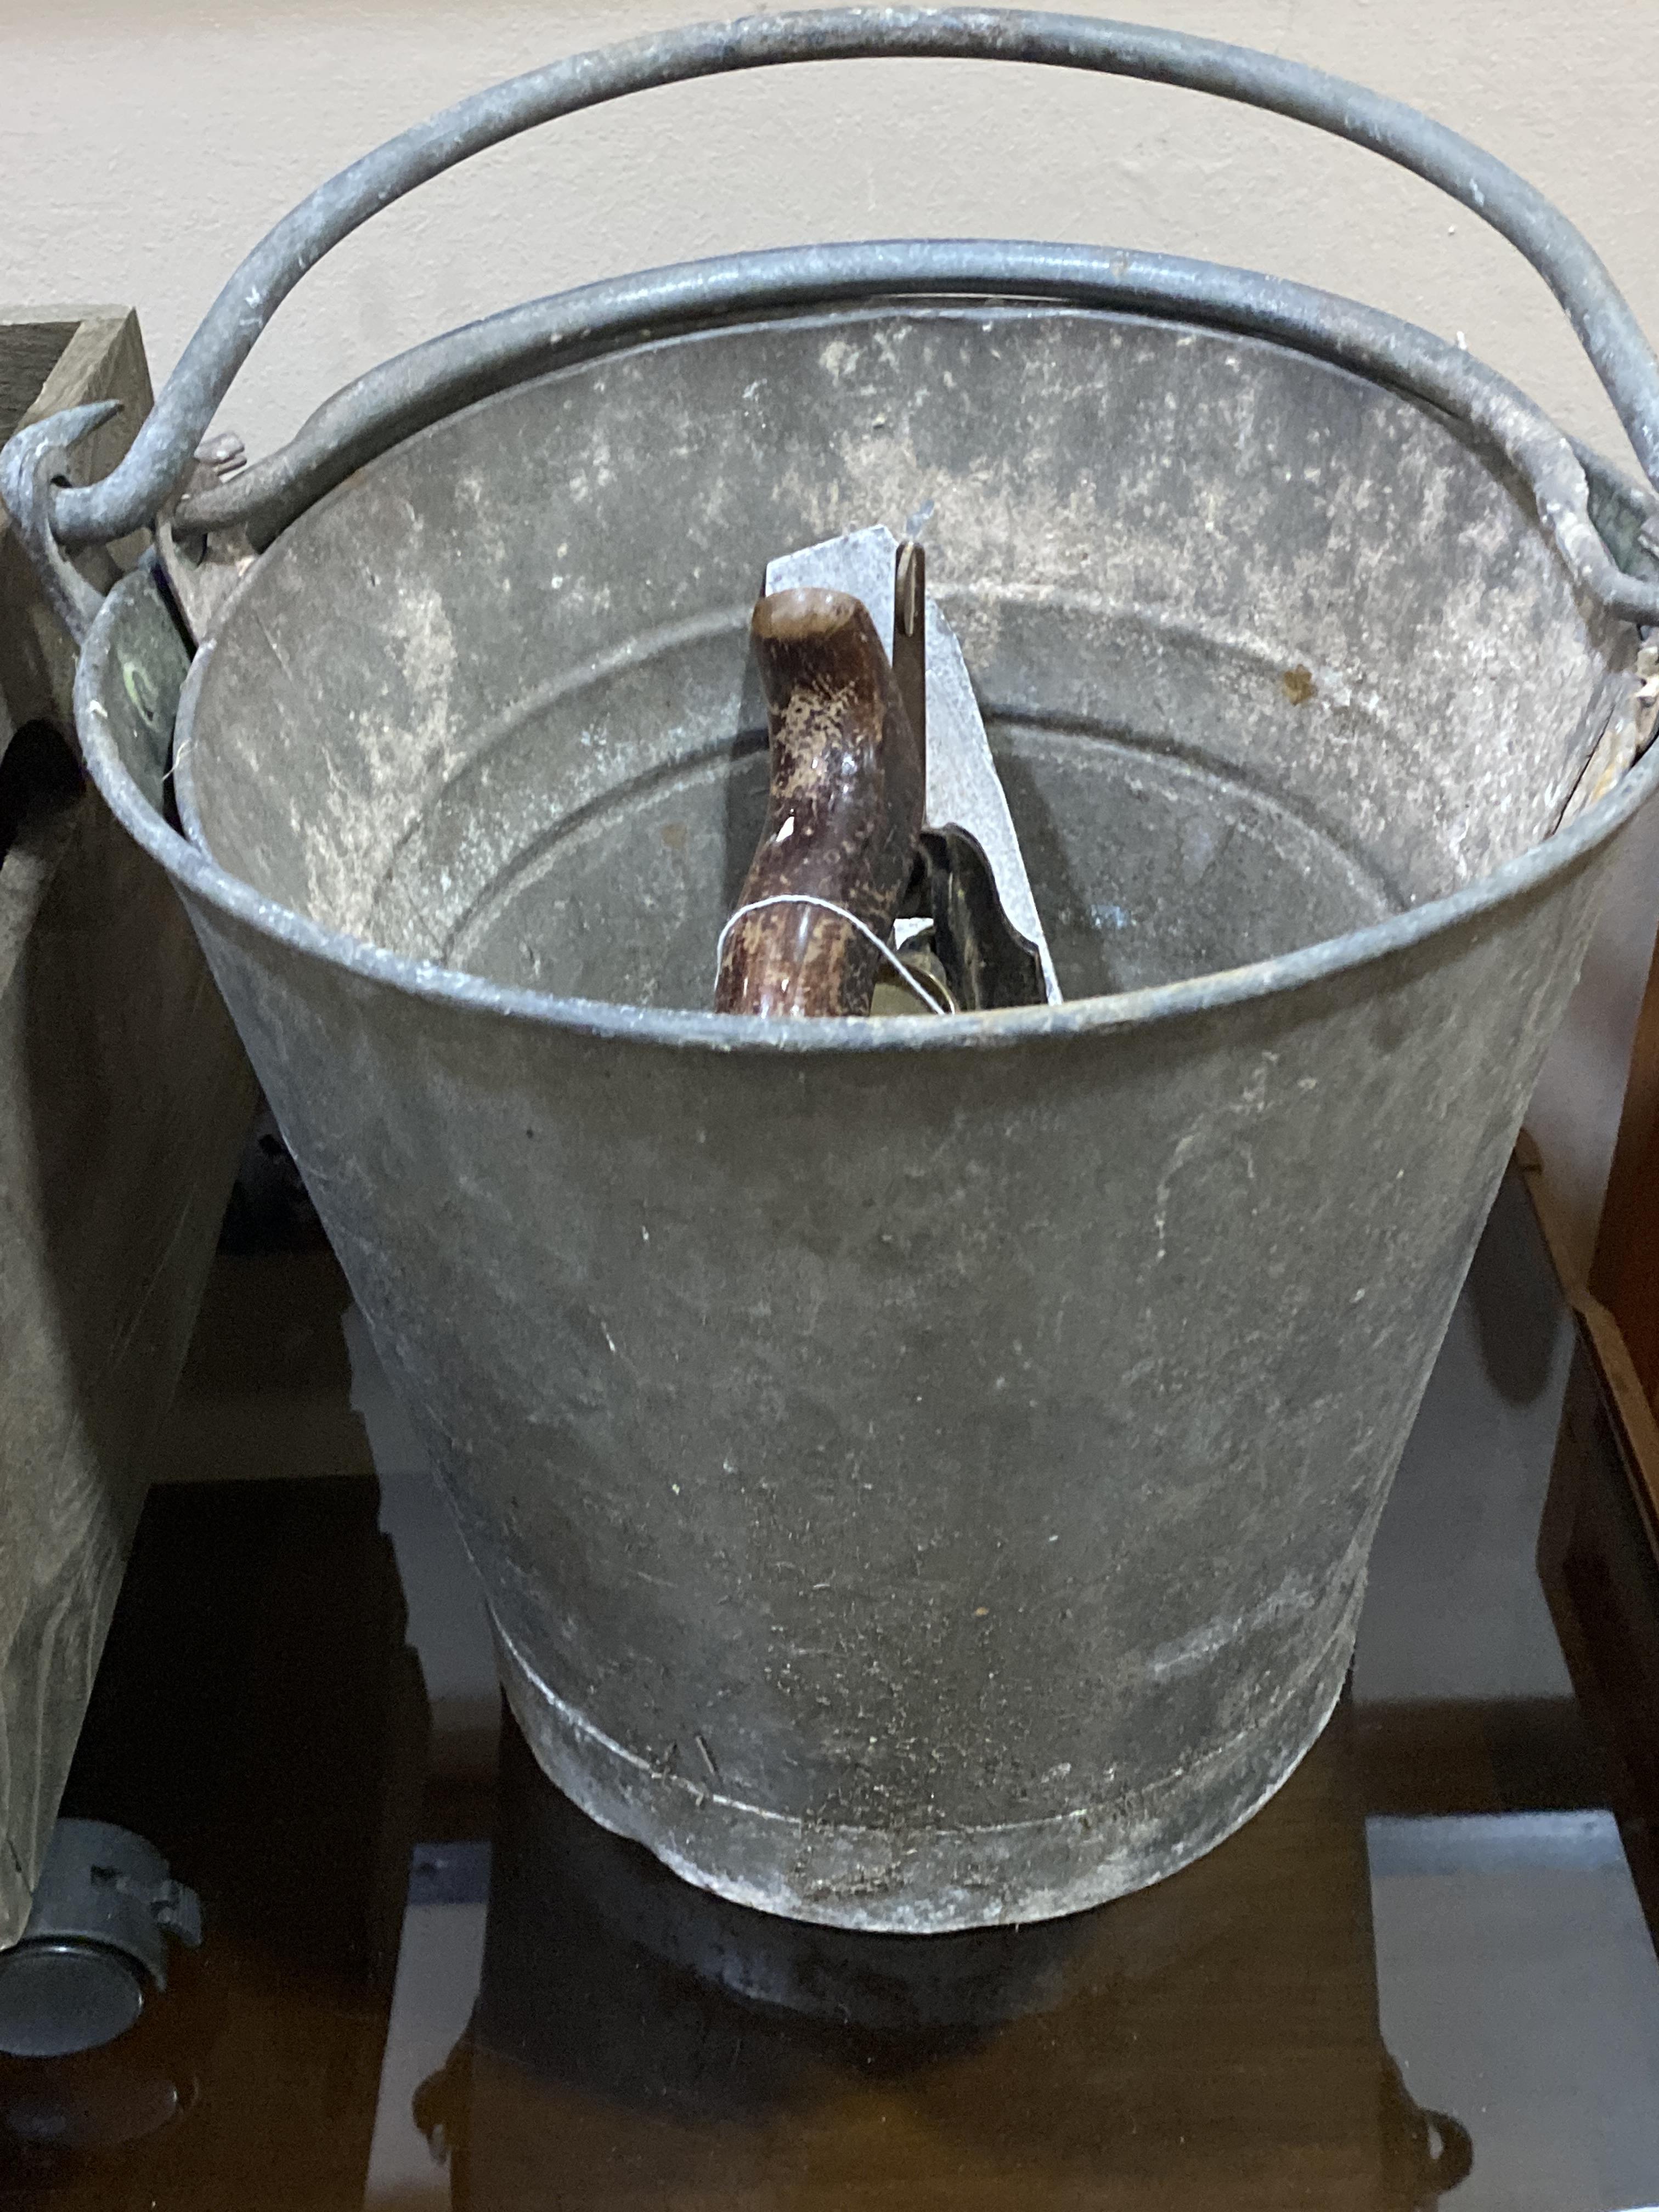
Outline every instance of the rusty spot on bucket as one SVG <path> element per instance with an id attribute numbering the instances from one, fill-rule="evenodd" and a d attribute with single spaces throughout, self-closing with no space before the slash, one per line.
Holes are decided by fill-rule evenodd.
<path id="1" fill-rule="evenodd" d="M 661 840 L 665 846 L 674 851 L 683 851 L 688 843 L 688 826 L 683 822 L 673 822 L 664 826 L 660 833 Z"/>
<path id="2" fill-rule="evenodd" d="M 1300 706 L 1307 703 L 1316 696 L 1316 687 L 1310 670 L 1304 665 L 1297 665 L 1285 671 L 1280 678 L 1281 686 L 1287 698 L 1292 705 Z"/>

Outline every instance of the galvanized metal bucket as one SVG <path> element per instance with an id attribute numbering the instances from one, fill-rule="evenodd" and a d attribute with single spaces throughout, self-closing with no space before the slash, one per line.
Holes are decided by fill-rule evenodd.
<path id="1" fill-rule="evenodd" d="M 379 204 L 483 144 L 586 104 L 680 76 L 847 54 L 976 55 L 1141 75 L 1255 102 L 1360 140 L 1438 182 L 1528 251 L 1569 307 L 1650 471 L 1659 465 L 1659 371 L 1589 248 L 1510 171 L 1409 111 L 1275 58 L 1105 21 L 908 11 L 763 17 L 562 63 L 455 108 L 325 185 L 235 275 L 114 477 L 70 485 L 75 422 L 7 453 L 5 489 L 85 641 L 78 699 L 85 756 L 112 807 L 172 873 L 396 1383 L 431 1449 L 490 1598 L 508 1697 L 545 1771 L 595 1817 L 729 1899 L 847 1928 L 927 1932 L 1063 1914 L 1164 1876 L 1246 1820 L 1304 1755 L 1339 1694 L 1382 1499 L 1547 1039 L 1576 975 L 1615 840 L 1658 781 L 1639 632 L 1659 617 L 1652 493 L 1572 448 L 1521 393 L 1420 330 L 1285 283 L 1150 255 L 1040 246 L 904 243 L 740 257 L 537 301 L 392 362 L 334 399 L 275 458 L 167 502 L 257 329 L 306 266 Z M 965 646 L 1067 995 L 1063 1006 L 935 1018 L 770 1024 L 708 1013 L 714 941 L 751 848 L 765 774 L 743 625 L 767 558 L 840 530 L 926 512 L 931 580 Z M 160 515 L 159 558 L 98 604 L 63 552 Z M 184 645 L 157 568 L 202 638 Z"/>

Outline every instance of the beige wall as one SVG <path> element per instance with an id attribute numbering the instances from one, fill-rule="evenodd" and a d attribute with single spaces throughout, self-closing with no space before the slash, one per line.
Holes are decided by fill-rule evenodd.
<path id="1" fill-rule="evenodd" d="M 595 276 L 728 248 L 806 238 L 908 234 L 1023 235 L 1157 246 L 1271 270 L 1358 296 L 1466 342 L 1583 434 L 1626 456 L 1616 424 L 1545 287 L 1495 235 L 1429 189 L 1364 154 L 1285 123 L 1160 88 L 973 64 L 864 64 L 682 88 L 577 118 L 482 158 L 376 220 L 305 283 L 254 355 L 224 412 L 258 451 L 280 438 L 341 381 L 391 352 L 477 313 Z M 0 0 L 1 298 L 124 298 L 139 305 L 154 365 L 164 372 L 241 252 L 311 185 L 397 128 L 475 88 L 559 53 L 710 12 L 683 0 L 439 5 L 436 0 Z M 1405 98 L 1464 131 L 1527 173 L 1588 231 L 1649 330 L 1659 333 L 1659 180 L 1638 167 L 1645 89 L 1659 80 L 1657 0 L 1158 0 L 1157 20 L 1284 52 Z M 1651 928 L 1659 836 L 1632 859 L 1533 1121 L 1581 1222 L 1593 1208 Z"/>

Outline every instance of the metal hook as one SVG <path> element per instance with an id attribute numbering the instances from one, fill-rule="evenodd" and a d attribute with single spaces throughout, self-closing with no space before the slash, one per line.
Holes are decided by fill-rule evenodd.
<path id="1" fill-rule="evenodd" d="M 0 451 L 0 495 L 40 574 L 50 604 L 78 645 L 83 642 L 103 603 L 103 595 L 71 565 L 53 532 L 51 518 L 53 481 L 67 475 L 71 449 L 122 410 L 119 400 L 107 399 L 67 409 L 19 432 Z"/>

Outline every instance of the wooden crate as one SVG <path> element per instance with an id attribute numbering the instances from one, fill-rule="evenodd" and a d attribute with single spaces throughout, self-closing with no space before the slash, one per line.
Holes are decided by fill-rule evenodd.
<path id="1" fill-rule="evenodd" d="M 26 556 L 0 510 L 0 1944 L 19 1935 L 76 1740 L 147 1481 L 147 1451 L 177 1382 L 256 1091 L 252 1078 L 183 912 L 162 872 L 129 841 L 73 765 L 70 697 L 75 649 L 43 602 Z M 76 452 L 76 471 L 101 474 L 118 458 L 149 406 L 150 390 L 136 316 L 123 308 L 0 309 L 0 435 L 62 407 L 109 396 L 124 400 L 124 411 Z"/>

